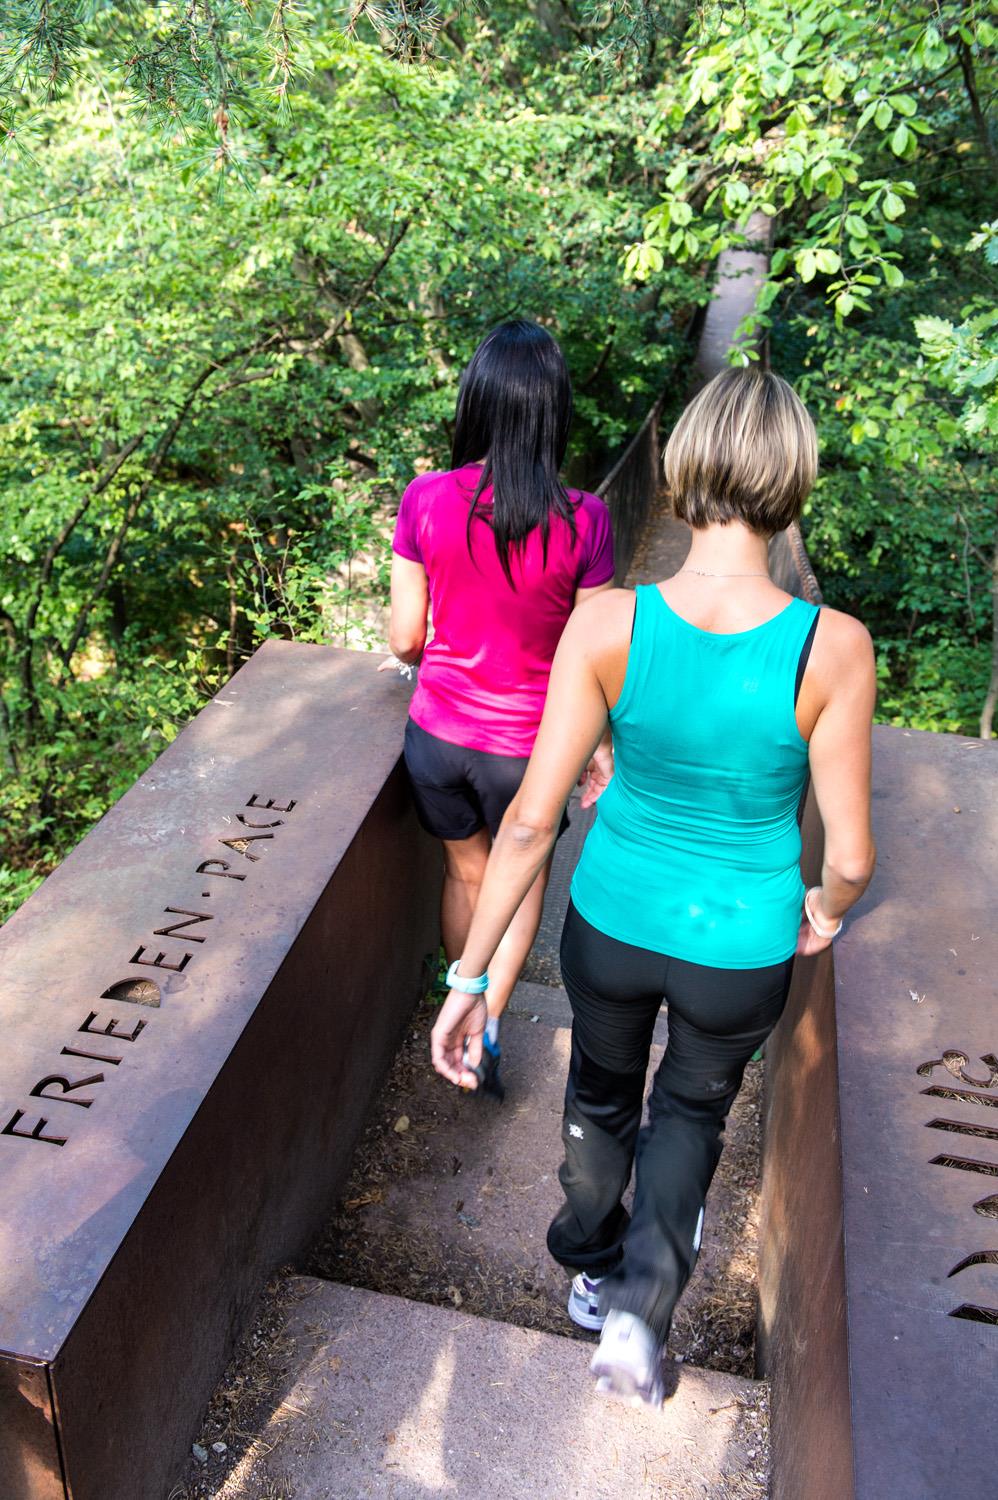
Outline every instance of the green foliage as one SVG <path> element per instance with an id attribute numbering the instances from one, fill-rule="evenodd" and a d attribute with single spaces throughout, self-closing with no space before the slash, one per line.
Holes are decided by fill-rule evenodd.
<path id="1" fill-rule="evenodd" d="M 864 325 L 841 327 L 818 307 L 789 313 L 774 330 L 774 358 L 793 375 L 818 422 L 822 446 L 822 474 L 805 515 L 806 540 L 829 602 L 861 616 L 874 631 L 881 669 L 880 714 L 886 721 L 976 734 L 989 679 L 989 642 L 993 623 L 989 581 L 997 537 L 992 471 L 994 440 L 966 420 L 977 390 L 946 387 L 937 361 L 913 332 L 924 320 L 911 316 L 932 287 L 931 305 L 945 307 L 965 297 L 974 273 L 927 228 L 922 254 L 909 254 L 904 295 L 884 299 Z"/>
<path id="2" fill-rule="evenodd" d="M 242 128 L 255 169 L 251 191 L 230 180 L 223 195 L 192 164 L 177 161 L 103 78 L 79 77 L 41 113 L 41 145 L 15 163 L 0 219 L 0 484 L 0 753 L 10 784 L 5 845 L 18 865 L 46 867 L 58 858 L 267 635 L 362 646 L 383 642 L 389 530 L 400 489 L 416 471 L 446 464 L 457 376 L 479 339 L 499 319 L 519 313 L 544 317 L 563 343 L 575 380 L 578 408 L 572 465 L 591 480 L 681 359 L 683 328 L 704 286 L 696 272 L 677 269 L 651 294 L 619 279 L 620 249 L 636 233 L 660 156 L 637 143 L 653 106 L 626 88 L 596 97 L 581 59 L 550 67 L 539 30 L 515 17 L 498 77 L 494 42 L 471 24 L 462 68 L 402 69 L 378 48 L 332 30 L 311 35 L 312 82 L 298 94 L 293 122 L 265 112 Z"/>
<path id="3" fill-rule="evenodd" d="M 590 483 L 662 388 L 685 389 L 684 331 L 722 250 L 765 232 L 773 266 L 745 332 L 768 331 L 773 365 L 798 383 L 818 421 L 824 467 L 804 524 L 827 599 L 864 617 L 877 639 L 883 717 L 896 722 L 972 733 L 998 694 L 998 667 L 988 684 L 996 523 L 992 469 L 998 421 L 997 227 L 991 220 L 998 155 L 990 111 L 998 89 L 997 0 L 914 0 L 902 7 L 817 0 L 686 6 L 675 0 L 505 0 L 443 8 L 432 0 L 318 5 L 201 0 L 192 5 L 11 0 L 0 23 L 0 146 L 8 156 L 0 235 L 0 743 L 6 822 L 0 900 L 12 907 L 267 635 L 368 646 L 382 638 L 389 528 L 400 488 L 412 474 L 445 463 L 457 374 L 487 327 L 515 313 L 544 318 L 565 347 L 578 398 L 570 477 Z"/>
<path id="4" fill-rule="evenodd" d="M 998 438 L 998 310 L 991 300 L 978 297 L 966 308 L 959 323 L 935 316 L 915 317 L 914 327 L 930 370 L 938 382 L 963 401 L 959 424 L 961 436 L 972 443 L 994 447 Z M 988 265 L 998 265 L 998 224 L 997 220 L 984 226 L 968 243 L 968 253 L 982 248 Z"/>
<path id="5" fill-rule="evenodd" d="M 941 642 L 892 643 L 878 647 L 878 718 L 881 722 L 935 732 L 974 733 L 987 678 L 986 663 L 982 671 L 982 654 L 979 648 L 959 640 L 947 639 Z"/>
<path id="6" fill-rule="evenodd" d="M 979 229 L 966 256 L 959 250 L 991 203 L 998 158 L 990 111 L 998 86 L 998 7 L 990 0 L 916 0 L 903 7 L 810 0 L 790 10 L 776 0 L 737 6 L 716 1 L 697 8 L 678 37 L 671 6 L 656 6 L 659 37 L 668 50 L 650 134 L 670 158 L 659 201 L 645 217 L 643 236 L 625 252 L 624 274 L 652 284 L 680 263 L 702 263 L 754 238 L 772 242 L 771 271 L 743 333 L 769 332 L 774 366 L 799 384 L 818 421 L 824 468 L 806 517 L 808 545 L 828 600 L 859 615 L 870 625 L 879 646 L 885 717 L 940 728 L 988 732 L 998 686 L 998 663 L 989 683 L 989 636 L 998 642 L 989 578 L 998 541 L 991 468 L 998 411 L 998 317 L 992 268 L 998 261 L 994 224 Z M 618 25 L 626 25 L 631 6 L 613 7 Z"/>
<path id="7" fill-rule="evenodd" d="M 33 892 L 44 878 L 44 874 L 29 868 L 15 868 L 8 865 L 0 865 L 0 923 L 6 920 Z"/>
<path id="8" fill-rule="evenodd" d="M 100 77 L 102 90 L 141 110 L 149 126 L 164 137 L 180 135 L 188 159 L 204 169 L 247 166 L 240 130 L 264 108 L 286 116 L 293 86 L 308 65 L 304 45 L 305 12 L 298 0 L 272 0 L 266 5 L 239 0 L 189 0 L 150 4 L 137 0 L 7 0 L 0 30 L 0 146 L 4 151 L 31 151 L 39 123 L 24 101 L 33 94 L 59 100 L 81 77 Z"/>
<path id="9" fill-rule="evenodd" d="M 678 141 L 662 200 L 646 217 L 644 238 L 629 250 L 627 273 L 645 277 L 661 268 L 664 258 L 701 261 L 744 239 L 752 216 L 779 222 L 783 238 L 772 257 L 772 279 L 761 295 L 754 323 L 766 327 L 768 310 L 793 277 L 808 285 L 817 279 L 839 318 L 870 309 L 877 289 L 902 287 L 903 220 L 918 190 L 910 169 L 950 108 L 946 80 L 961 67 L 970 79 L 981 66 L 994 70 L 998 10 L 992 3 L 947 3 L 919 0 L 901 10 L 885 4 L 840 5 L 839 0 L 809 0 L 791 12 L 778 0 L 758 0 L 745 8 L 717 2 L 698 9 L 688 36 L 689 49 L 660 90 L 659 114 L 652 128 L 658 138 Z"/>

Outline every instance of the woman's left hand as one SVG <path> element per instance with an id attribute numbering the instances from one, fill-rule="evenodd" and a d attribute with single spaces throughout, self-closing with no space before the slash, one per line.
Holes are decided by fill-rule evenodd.
<path id="1" fill-rule="evenodd" d="M 597 748 L 589 762 L 578 784 L 582 787 L 581 807 L 585 809 L 593 805 L 607 788 L 614 774 L 614 756 L 612 745 L 604 741 Z"/>
<path id="2" fill-rule="evenodd" d="M 376 670 L 380 673 L 390 671 L 395 671 L 401 676 L 408 680 L 412 679 L 414 670 L 412 665 L 403 662 L 394 655 L 390 655 L 378 665 Z"/>
<path id="3" fill-rule="evenodd" d="M 797 957 L 813 956 L 821 952 L 826 948 L 831 946 L 832 940 L 831 936 L 824 937 L 815 932 L 805 915 L 802 915 L 798 936 L 796 951 Z"/>
<path id="4" fill-rule="evenodd" d="M 480 1064 L 487 1016 L 487 1006 L 484 994 L 470 994 L 451 989 L 442 1007 L 431 1033 L 431 1054 L 434 1068 L 452 1083 L 465 1088 L 478 1088 L 478 1079 L 474 1070 Z"/>

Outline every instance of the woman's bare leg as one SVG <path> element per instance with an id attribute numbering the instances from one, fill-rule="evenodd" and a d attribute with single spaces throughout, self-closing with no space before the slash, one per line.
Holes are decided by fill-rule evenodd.
<path id="1" fill-rule="evenodd" d="M 445 874 L 441 907 L 441 924 L 444 949 L 449 964 L 461 956 L 478 896 L 491 845 L 489 831 L 483 828 L 466 840 L 444 840 Z M 549 859 L 526 895 L 501 942 L 489 969 L 490 982 L 487 997 L 489 1016 L 497 1018 L 503 1014 L 538 931 L 551 864 Z"/>
<path id="2" fill-rule="evenodd" d="M 441 928 L 443 945 L 448 964 L 452 963 L 462 955 L 492 843 L 488 829 L 483 828 L 465 840 L 443 840 L 445 871 L 441 902 Z"/>

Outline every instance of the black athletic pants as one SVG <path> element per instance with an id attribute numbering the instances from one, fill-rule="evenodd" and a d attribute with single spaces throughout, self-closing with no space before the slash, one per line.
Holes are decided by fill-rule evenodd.
<path id="1" fill-rule="evenodd" d="M 567 1200 L 548 1230 L 548 1249 L 563 1266 L 608 1276 L 600 1291 L 600 1312 L 616 1307 L 639 1315 L 664 1341 L 676 1303 L 696 1263 L 705 1198 L 722 1150 L 725 1120 L 740 1086 L 745 1065 L 777 1023 L 786 1001 L 793 960 L 760 969 L 730 970 L 700 966 L 617 941 L 595 930 L 570 904 L 561 942 L 562 975 L 573 1009 L 572 1049 L 563 1123 L 565 1158 L 559 1176 Z M 649 1125 L 640 1130 L 644 1085 L 654 1025 L 663 1001 L 668 1004 L 668 1042 L 650 1094 Z M 632 1217 L 621 1204 L 636 1155 L 636 1183 Z"/>

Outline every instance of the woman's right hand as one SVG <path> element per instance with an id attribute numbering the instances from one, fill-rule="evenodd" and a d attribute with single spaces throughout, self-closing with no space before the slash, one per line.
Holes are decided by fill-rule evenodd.
<path id="1" fill-rule="evenodd" d="M 818 886 L 806 891 L 804 897 L 796 953 L 801 956 L 813 956 L 828 947 L 841 930 L 842 920 L 827 919 L 827 914 L 823 912 L 820 902 L 823 887 Z"/>
<path id="2" fill-rule="evenodd" d="M 431 1032 L 431 1055 L 434 1067 L 441 1075 L 460 1087 L 473 1089 L 478 1087 L 478 1077 L 474 1070 L 481 1062 L 484 1032 L 488 1013 L 484 994 L 470 994 L 452 989 L 443 1005 Z"/>
<path id="3" fill-rule="evenodd" d="M 407 680 L 412 681 L 414 670 L 412 665 L 402 662 L 395 654 L 389 654 L 375 669 L 379 673 L 394 671 Z"/>

